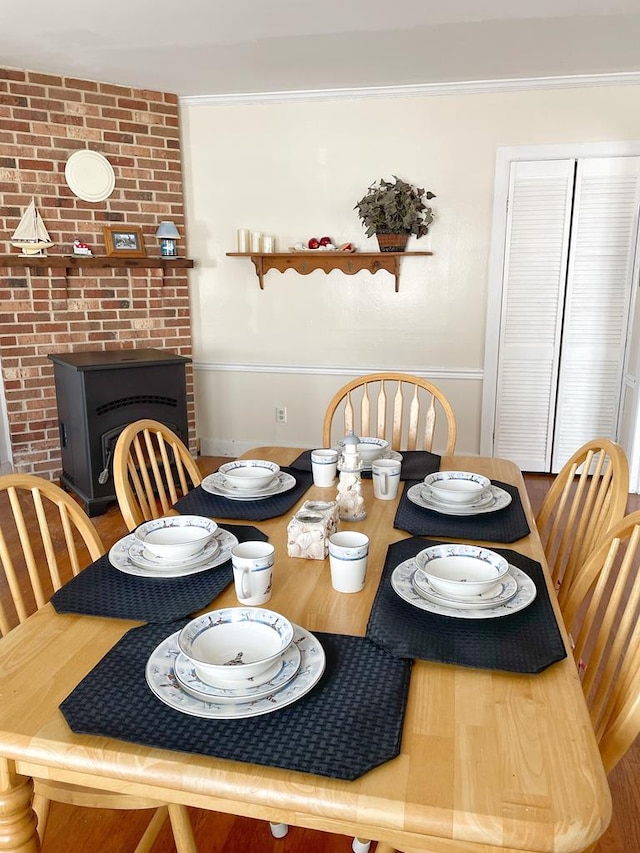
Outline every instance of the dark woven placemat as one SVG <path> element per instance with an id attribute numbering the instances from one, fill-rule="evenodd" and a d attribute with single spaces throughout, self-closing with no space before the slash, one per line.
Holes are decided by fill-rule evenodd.
<path id="1" fill-rule="evenodd" d="M 208 493 L 199 486 L 193 489 L 175 503 L 173 508 L 183 514 L 195 514 L 218 518 L 234 518 L 252 521 L 260 521 L 283 515 L 299 500 L 312 484 L 312 474 L 293 470 L 284 466 L 281 470 L 294 476 L 297 484 L 290 490 L 281 494 L 259 500 L 249 501 L 243 501 L 231 500 Z"/>
<path id="2" fill-rule="evenodd" d="M 434 472 L 439 471 L 441 462 L 441 456 L 425 451 L 401 451 L 402 459 L 400 480 L 419 480 Z M 311 472 L 312 468 L 311 463 L 311 450 L 307 450 L 302 453 L 292 462 L 290 467 L 298 470 Z M 370 470 L 361 472 L 364 478 L 370 478 L 372 475 Z"/>
<path id="3" fill-rule="evenodd" d="M 532 578 L 537 588 L 537 598 L 524 610 L 495 619 L 459 619 L 431 613 L 417 608 L 400 598 L 390 584 L 391 575 L 396 566 L 437 542 L 412 537 L 389 546 L 383 573 L 369 619 L 366 636 L 399 657 L 416 658 L 471 667 L 525 673 L 536 673 L 566 657 L 566 650 L 555 618 L 540 563 L 508 549 L 493 549 Z"/>
<path id="4" fill-rule="evenodd" d="M 416 536 L 435 536 L 508 543 L 514 542 L 530 534 L 530 529 L 517 487 L 497 480 L 492 480 L 492 484 L 507 491 L 512 497 L 511 503 L 503 509 L 474 516 L 455 516 L 442 514 L 416 505 L 407 498 L 407 490 L 416 483 L 409 482 L 405 485 L 394 520 L 394 527 Z"/>
<path id="5" fill-rule="evenodd" d="M 396 658 L 362 637 L 316 633 L 326 655 L 326 671 L 318 684 L 302 699 L 273 713 L 249 719 L 211 720 L 187 716 L 165 705 L 151 691 L 145 681 L 145 665 L 154 648 L 185 623 L 148 625 L 129 631 L 59 706 L 73 732 L 111 737 L 148 746 L 248 762 L 350 780 L 395 757 L 399 751 L 412 663 Z"/>
<path id="6" fill-rule="evenodd" d="M 183 577 L 159 579 L 135 576 L 124 573 L 112 566 L 106 554 L 78 574 L 53 595 L 50 600 L 58 613 L 70 613 L 155 622 L 165 622 L 185 617 L 207 606 L 234 580 L 230 560 L 215 568 Z M 266 541 L 267 536 L 253 526 L 245 525 L 221 524 L 223 528 L 234 534 L 240 541 L 257 540 Z"/>

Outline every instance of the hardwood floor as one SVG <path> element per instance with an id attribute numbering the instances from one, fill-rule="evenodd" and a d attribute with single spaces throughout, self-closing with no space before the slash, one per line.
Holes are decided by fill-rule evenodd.
<path id="1" fill-rule="evenodd" d="M 196 842 L 201 853 L 244 853 L 249 850 L 258 853 L 350 853 L 352 838 L 291 827 L 285 839 L 273 839 L 267 822 L 195 810 L 191 811 Z M 88 850 L 97 850 L 101 853 L 125 853 L 134 849 L 150 817 L 150 812 L 129 812 L 82 809 L 53 803 L 43 849 L 44 853 L 84 853 Z M 610 776 L 613 805 L 613 821 L 594 853 L 632 853 L 640 850 L 640 805 L 637 792 L 640 786 L 640 739 L 631 749 Z M 93 519 L 105 544 L 109 545 L 127 532 L 119 510 L 114 506 L 103 515 Z M 525 475 L 526 482 L 534 512 L 539 508 L 552 478 L 544 475 Z M 176 849 L 167 823 L 149 853 L 171 853 Z M 203 474 L 216 470 L 221 462 L 229 460 L 214 457 L 199 457 L 198 463 Z M 630 496 L 628 511 L 640 509 L 640 496 Z"/>

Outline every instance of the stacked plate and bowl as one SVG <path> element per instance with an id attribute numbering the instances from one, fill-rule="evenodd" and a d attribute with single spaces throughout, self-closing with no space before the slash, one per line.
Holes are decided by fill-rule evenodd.
<path id="1" fill-rule="evenodd" d="M 363 463 L 363 470 L 370 471 L 373 462 L 379 459 L 395 459 L 402 462 L 402 455 L 399 453 L 390 449 L 388 441 L 380 438 L 364 436 L 358 438 L 357 449 L 360 457 Z M 335 446 L 341 455 L 344 449 L 344 440 L 342 440 Z"/>
<path id="2" fill-rule="evenodd" d="M 267 460 L 248 459 L 225 463 L 217 471 L 205 477 L 201 484 L 203 490 L 220 497 L 224 497 L 233 500 L 261 500 L 287 491 L 295 486 L 296 480 L 292 475 L 281 471 L 278 465 Z"/>
<path id="3" fill-rule="evenodd" d="M 180 630 L 166 639 L 152 654 L 147 666 L 147 682 L 154 693 L 168 705 L 191 715 L 219 719 L 259 716 L 290 704 L 310 691 L 324 672 L 325 656 L 322 647 L 313 634 L 290 622 L 283 616 L 273 611 L 258 607 L 230 607 L 209 612 L 193 619 Z"/>
<path id="4" fill-rule="evenodd" d="M 466 618 L 492 618 L 521 610 L 535 600 L 536 588 L 531 578 L 496 552 L 479 546 L 464 544 L 441 544 L 424 549 L 413 558 L 402 563 L 393 571 L 392 586 L 398 595 L 418 608 L 445 615 Z"/>
<path id="5" fill-rule="evenodd" d="M 407 493 L 408 499 L 416 505 L 445 514 L 462 516 L 469 515 L 478 515 L 503 509 L 511 503 L 511 495 L 505 490 L 491 483 L 489 479 L 476 473 L 463 471 L 439 471 L 425 477 L 423 482 L 410 487 Z"/>
<path id="6" fill-rule="evenodd" d="M 144 522 L 132 533 L 119 540 L 109 551 L 110 562 L 118 569 L 126 573 L 146 577 L 167 578 L 193 574 L 220 565 L 229 559 L 231 549 L 237 542 L 237 537 L 222 529 L 212 520 L 204 516 L 192 515 L 175 515 Z"/>

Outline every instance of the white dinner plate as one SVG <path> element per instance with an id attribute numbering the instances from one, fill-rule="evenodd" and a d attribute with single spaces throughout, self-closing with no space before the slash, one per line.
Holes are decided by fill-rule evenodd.
<path id="1" fill-rule="evenodd" d="M 440 501 L 429 498 L 426 493 L 429 487 L 423 483 L 419 483 L 407 489 L 407 497 L 413 504 L 442 514 L 456 516 L 474 516 L 497 511 L 505 508 L 511 503 L 512 498 L 508 491 L 492 484 L 488 489 L 493 499 L 484 499 L 481 505 L 474 504 L 466 505 L 446 504 Z"/>
<path id="2" fill-rule="evenodd" d="M 414 607 L 433 613 L 454 618 L 469 619 L 490 619 L 504 617 L 519 611 L 527 607 L 535 600 L 537 592 L 534 581 L 524 572 L 515 566 L 509 565 L 509 572 L 517 582 L 517 593 L 507 601 L 489 608 L 477 607 L 459 607 L 457 603 L 450 602 L 445 605 L 427 599 L 415 589 L 413 579 L 417 566 L 414 558 L 401 562 L 394 570 L 391 577 L 391 585 L 398 596 Z"/>
<path id="3" fill-rule="evenodd" d="M 438 604 L 459 609 L 489 609 L 505 603 L 515 596 L 518 590 L 518 583 L 510 571 L 505 578 L 497 583 L 489 591 L 464 598 L 445 595 L 438 591 L 431 583 L 423 569 L 418 566 L 411 580 L 418 593 L 428 600 Z"/>
<path id="4" fill-rule="evenodd" d="M 210 719 L 234 719 L 254 717 L 270 713 L 293 703 L 309 692 L 321 678 L 325 667 L 325 653 L 319 641 L 307 630 L 294 624 L 294 642 L 301 654 L 300 666 L 294 677 L 281 688 L 263 697 L 230 704 L 201 700 L 183 690 L 175 674 L 175 661 L 179 652 L 176 632 L 161 642 L 148 659 L 145 673 L 148 686 L 158 699 L 174 709 L 188 715 Z"/>
<path id="5" fill-rule="evenodd" d="M 203 681 L 198 677 L 193 664 L 183 653 L 179 653 L 174 664 L 174 671 L 180 686 L 193 696 L 203 701 L 213 701 L 220 704 L 236 704 L 240 702 L 247 702 L 267 696 L 285 686 L 296 674 L 301 664 L 301 654 L 297 645 L 293 641 L 275 664 L 265 680 L 258 679 L 259 683 L 246 686 L 217 686 Z"/>
<path id="6" fill-rule="evenodd" d="M 146 569 L 134 564 L 129 555 L 129 550 L 135 538 L 133 534 L 127 535 L 114 544 L 109 552 L 109 559 L 112 565 L 120 571 L 135 576 L 159 579 L 181 577 L 201 572 L 221 565 L 229 560 L 231 556 L 231 550 L 238 542 L 238 537 L 221 528 L 217 528 L 214 538 L 218 542 L 219 550 L 212 556 L 211 560 L 196 566 L 177 566 L 176 568 L 160 572 L 156 569 Z"/>
<path id="7" fill-rule="evenodd" d="M 425 501 L 434 504 L 447 508 L 470 510 L 483 509 L 494 504 L 496 497 L 489 486 L 474 498 L 472 502 L 462 504 L 459 502 L 445 500 L 436 493 L 429 484 L 423 483 L 421 494 Z"/>
<path id="8" fill-rule="evenodd" d="M 65 179 L 69 187 L 77 197 L 85 201 L 94 202 L 106 200 L 111 194 L 115 186 L 115 177 L 113 168 L 107 158 L 97 151 L 84 149 L 74 152 L 68 159 L 65 166 Z"/>
<path id="9" fill-rule="evenodd" d="M 137 539 L 129 546 L 128 555 L 133 564 L 142 568 L 161 573 L 178 568 L 193 568 L 209 562 L 215 557 L 220 547 L 220 542 L 214 536 L 198 553 L 191 557 L 183 559 L 176 563 L 167 560 L 151 552 Z"/>
<path id="10" fill-rule="evenodd" d="M 203 490 L 211 494 L 233 500 L 260 500 L 291 490 L 296 484 L 296 478 L 287 472 L 280 472 L 276 478 L 276 482 L 271 484 L 263 490 L 257 491 L 244 490 L 232 486 L 218 471 L 205 477 L 200 484 Z"/>

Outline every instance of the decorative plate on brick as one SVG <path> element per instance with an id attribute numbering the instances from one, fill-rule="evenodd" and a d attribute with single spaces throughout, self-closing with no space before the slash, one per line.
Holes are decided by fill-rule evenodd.
<path id="1" fill-rule="evenodd" d="M 103 201 L 109 197 L 113 191 L 115 184 L 115 177 L 113 168 L 107 158 L 98 152 L 90 150 L 81 150 L 75 152 L 69 157 L 65 166 L 65 178 L 68 185 L 75 195 L 82 200 L 93 202 Z"/>

